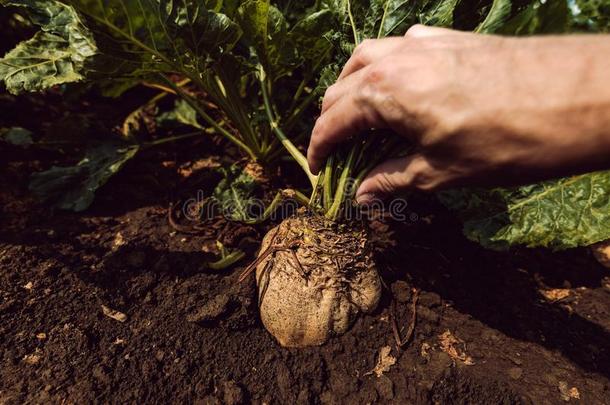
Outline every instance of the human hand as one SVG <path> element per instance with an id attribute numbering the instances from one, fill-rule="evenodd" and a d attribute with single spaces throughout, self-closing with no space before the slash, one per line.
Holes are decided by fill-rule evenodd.
<path id="1" fill-rule="evenodd" d="M 382 197 L 404 188 L 432 190 L 459 185 L 502 185 L 519 183 L 610 166 L 610 82 L 607 77 L 610 61 L 610 41 L 608 36 L 583 36 L 512 38 L 482 35 L 417 25 L 404 36 L 365 41 L 357 47 L 335 84 L 328 88 L 323 100 L 322 111 L 314 127 L 308 151 L 308 162 L 313 173 L 317 173 L 327 156 L 336 145 L 369 128 L 388 128 L 414 142 L 416 149 L 412 155 L 386 161 L 372 171 L 359 187 L 356 197 L 363 204 L 373 197 Z"/>

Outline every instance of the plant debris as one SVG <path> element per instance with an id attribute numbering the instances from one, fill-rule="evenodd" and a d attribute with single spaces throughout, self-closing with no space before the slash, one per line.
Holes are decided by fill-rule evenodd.
<path id="1" fill-rule="evenodd" d="M 381 377 L 385 373 L 389 371 L 392 366 L 396 363 L 396 358 L 390 354 L 392 350 L 390 346 L 384 346 L 380 348 L 377 363 L 374 369 L 364 374 L 365 375 L 370 375 L 374 373 L 377 377 Z"/>
<path id="2" fill-rule="evenodd" d="M 411 316 L 409 326 L 405 335 L 402 339 L 400 336 L 400 331 L 397 324 L 396 316 L 396 302 L 397 301 L 393 300 L 391 306 L 391 321 L 393 334 L 396 342 L 397 348 L 401 348 L 408 343 L 413 335 L 416 323 L 417 317 L 417 303 L 419 295 L 419 290 L 414 288 L 412 291 L 412 301 Z"/>
<path id="3" fill-rule="evenodd" d="M 571 387 L 570 389 L 566 381 L 560 381 L 558 387 L 558 389 L 560 393 L 561 399 L 566 402 L 568 402 L 572 399 L 580 400 L 580 395 L 579 390 L 575 387 Z"/>
<path id="4" fill-rule="evenodd" d="M 568 297 L 570 296 L 570 289 L 540 289 L 539 291 L 542 296 L 548 301 L 553 302 L 557 302 L 563 300 Z"/>
<path id="5" fill-rule="evenodd" d="M 126 321 L 127 319 L 127 315 L 119 311 L 110 308 L 104 305 L 101 305 L 102 311 L 104 315 L 122 323 Z"/>
<path id="6" fill-rule="evenodd" d="M 454 361 L 459 361 L 466 365 L 473 365 L 475 364 L 471 357 L 466 354 L 465 349 L 465 342 L 462 340 L 456 337 L 448 330 L 439 336 L 440 348 L 443 352 L 447 353 Z"/>

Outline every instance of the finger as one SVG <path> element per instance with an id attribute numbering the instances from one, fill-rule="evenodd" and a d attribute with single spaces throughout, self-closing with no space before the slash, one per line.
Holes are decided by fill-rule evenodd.
<path id="1" fill-rule="evenodd" d="M 366 75 L 367 69 L 365 68 L 359 70 L 356 72 L 339 81 L 327 88 L 322 103 L 321 114 L 323 114 L 338 100 L 350 94 L 351 93 L 359 91 L 360 88 Z"/>
<path id="2" fill-rule="evenodd" d="M 387 37 L 389 38 L 375 39 L 368 39 L 361 42 L 354 50 L 351 56 L 344 66 L 344 67 L 338 78 L 338 81 L 343 79 L 353 73 L 359 70 L 373 62 L 392 53 L 404 43 L 404 38 L 400 37 Z"/>
<path id="3" fill-rule="evenodd" d="M 355 135 L 369 128 L 382 128 L 386 126 L 384 121 L 373 106 L 372 96 L 364 95 L 351 95 L 341 98 L 337 101 L 322 115 L 317 120 L 312 133 L 309 146 L 307 152 L 307 157 L 310 169 L 312 173 L 317 174 L 328 155 L 336 145 L 349 139 Z"/>
<path id="4" fill-rule="evenodd" d="M 416 38 L 420 38 L 440 36 L 457 35 L 473 35 L 467 32 L 438 27 L 434 27 L 426 26 L 421 24 L 417 24 L 410 27 L 405 34 L 405 37 Z"/>
<path id="5" fill-rule="evenodd" d="M 422 190 L 429 190 L 435 188 L 439 181 L 442 174 L 432 167 L 424 156 L 420 154 L 414 154 L 408 156 L 389 160 L 382 163 L 372 170 L 362 182 L 357 191 L 356 196 L 357 203 L 365 205 L 377 198 L 384 198 L 395 193 L 400 190 L 410 188 L 414 188 Z"/>

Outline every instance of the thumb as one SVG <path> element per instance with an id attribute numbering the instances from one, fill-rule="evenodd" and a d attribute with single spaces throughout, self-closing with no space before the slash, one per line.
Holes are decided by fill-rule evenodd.
<path id="1" fill-rule="evenodd" d="M 359 204 L 366 205 L 378 198 L 385 198 L 399 190 L 414 186 L 414 181 L 418 179 L 422 174 L 429 172 L 430 166 L 426 159 L 421 154 L 414 154 L 408 156 L 385 161 L 373 169 L 361 183 L 356 193 L 356 200 Z"/>
<path id="2" fill-rule="evenodd" d="M 415 24 L 409 28 L 405 34 L 405 37 L 419 38 L 439 36 L 456 35 L 466 35 L 471 34 L 466 32 L 445 28 L 425 26 L 421 24 Z"/>

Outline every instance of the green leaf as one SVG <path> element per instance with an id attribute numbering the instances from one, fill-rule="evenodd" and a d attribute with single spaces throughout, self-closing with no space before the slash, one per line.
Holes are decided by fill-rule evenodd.
<path id="1" fill-rule="evenodd" d="M 569 18 L 570 14 L 566 0 L 548 0 L 543 3 L 539 1 L 535 1 L 508 21 L 501 27 L 496 32 L 500 34 L 511 35 L 524 35 L 539 34 L 562 33 L 568 29 Z"/>
<path id="2" fill-rule="evenodd" d="M 175 103 L 173 110 L 160 114 L 157 118 L 157 123 L 163 126 L 169 123 L 176 122 L 194 127 L 195 128 L 204 130 L 204 127 L 197 121 L 197 113 L 193 107 L 184 100 L 178 99 Z"/>
<path id="3" fill-rule="evenodd" d="M 341 67 L 337 64 L 326 65 L 322 70 L 318 82 L 318 84 L 315 89 L 316 93 L 320 96 L 322 96 L 328 87 L 335 83 L 341 71 Z"/>
<path id="4" fill-rule="evenodd" d="M 371 2 L 371 9 L 372 13 L 369 13 L 366 19 L 375 23 L 368 29 L 369 25 L 365 25 L 364 37 L 369 38 L 381 38 L 392 35 L 402 35 L 410 25 L 412 25 L 416 17 L 416 13 L 414 13 L 419 5 L 417 1 L 409 0 L 377 0 Z"/>
<path id="5" fill-rule="evenodd" d="M 610 238 L 610 171 L 587 174 L 510 189 L 474 190 L 455 190 L 439 193 L 440 200 L 450 208 L 457 211 L 464 222 L 464 232 L 468 238 L 490 248 L 504 248 L 510 245 L 522 245 L 530 247 L 549 247 L 555 249 L 563 249 L 588 245 Z"/>
<path id="6" fill-rule="evenodd" d="M 94 200 L 96 190 L 107 182 L 110 177 L 117 173 L 126 162 L 135 156 L 139 149 L 139 145 L 129 144 L 113 144 L 107 143 L 92 148 L 87 151 L 85 157 L 77 165 L 69 167 L 53 167 L 46 171 L 33 174 L 29 187 L 32 192 L 40 198 L 51 203 L 61 209 L 76 211 L 82 211 L 88 208 Z"/>
<path id="7" fill-rule="evenodd" d="M 27 147 L 33 144 L 32 132 L 24 128 L 20 127 L 14 127 L 10 128 L 4 128 L 0 129 L 0 135 L 4 141 L 8 143 L 16 146 Z"/>
<path id="8" fill-rule="evenodd" d="M 220 8 L 221 4 L 210 4 L 214 9 L 208 10 L 205 5 L 198 2 L 179 2 L 167 1 L 166 11 L 170 20 L 178 29 L 173 39 L 178 41 L 196 56 L 208 54 L 216 58 L 222 53 L 231 49 L 238 41 L 242 33 L 239 26 L 225 15 L 214 10 Z"/>
<path id="9" fill-rule="evenodd" d="M 511 0 L 493 0 L 492 5 L 487 15 L 481 24 L 474 30 L 479 33 L 494 33 L 498 31 L 509 18 L 511 14 L 512 4 Z"/>
<path id="10" fill-rule="evenodd" d="M 325 58 L 332 47 L 332 43 L 324 36 L 334 30 L 334 17 L 330 10 L 322 10 L 309 15 L 298 21 L 290 31 L 290 36 L 302 60 L 309 65 L 318 65 L 321 59 Z"/>
<path id="11" fill-rule="evenodd" d="M 250 47 L 254 49 L 267 74 L 276 79 L 290 72 L 298 63 L 297 51 L 288 33 L 287 23 L 279 10 L 270 4 L 269 0 L 249 0 L 240 6 L 237 12 L 237 21 L 244 33 L 243 40 Z"/>
<path id="12" fill-rule="evenodd" d="M 425 9 L 420 14 L 419 18 L 421 24 L 432 26 L 447 27 L 453 27 L 453 16 L 455 9 L 461 0 L 436 0 L 427 5 Z"/>
<path id="13" fill-rule="evenodd" d="M 84 78 L 82 73 L 86 60 L 96 54 L 98 50 L 95 42 L 90 32 L 82 23 L 79 16 L 73 8 L 57 1 L 47 0 L 0 0 L 0 4 L 4 6 L 15 6 L 22 7 L 27 10 L 33 22 L 41 27 L 41 31 L 37 32 L 32 38 L 19 44 L 5 55 L 0 61 L 0 80 L 4 81 L 9 92 L 17 94 L 27 91 L 39 91 L 47 89 L 55 85 L 79 81 Z"/>
<path id="14" fill-rule="evenodd" d="M 610 32 L 610 0 L 568 0 L 569 6 L 572 12 L 573 17 L 572 22 L 573 28 L 578 31 L 585 31 L 599 33 L 606 33 Z"/>
<path id="15" fill-rule="evenodd" d="M 223 178 L 218 184 L 213 193 L 213 197 L 219 204 L 223 214 L 232 220 L 237 221 L 246 221 L 252 216 L 251 211 L 255 202 L 253 196 L 258 186 L 256 180 L 252 177 L 238 165 L 234 164 L 228 168 L 220 168 Z"/>

